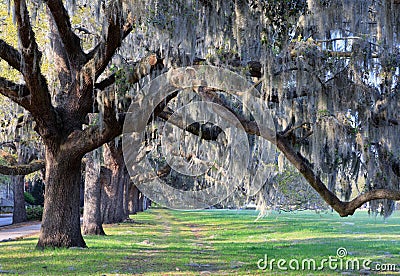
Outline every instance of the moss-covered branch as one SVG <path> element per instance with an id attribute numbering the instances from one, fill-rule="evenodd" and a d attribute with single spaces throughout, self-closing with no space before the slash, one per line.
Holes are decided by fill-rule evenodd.
<path id="1" fill-rule="evenodd" d="M 42 160 L 38 160 L 32 162 L 28 164 L 18 165 L 9 166 L 5 165 L 0 165 L 0 174 L 7 175 L 27 175 L 45 168 L 45 162 Z"/>

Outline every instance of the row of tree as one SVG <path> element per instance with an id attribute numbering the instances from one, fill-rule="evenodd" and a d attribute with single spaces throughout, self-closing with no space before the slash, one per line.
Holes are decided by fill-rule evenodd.
<path id="1" fill-rule="evenodd" d="M 263 164 L 259 150 L 265 140 L 280 152 L 280 164 L 292 164 L 324 201 L 342 216 L 351 215 L 366 202 L 385 206 L 386 215 L 393 211 L 393 200 L 400 200 L 399 179 L 400 175 L 399 84 L 399 2 L 394 0 L 374 1 L 322 1 L 318 0 L 260 1 L 241 0 L 233 1 L 121 1 L 71 1 L 53 0 L 42 1 L 7 0 L 16 28 L 0 38 L 0 57 L 20 80 L 11 75 L 0 77 L 0 93 L 26 110 L 44 147 L 45 173 L 45 205 L 38 247 L 56 247 L 85 246 L 80 227 L 79 199 L 83 157 L 87 154 L 121 135 L 128 105 L 134 100 L 139 108 L 145 98 L 138 94 L 146 78 L 153 79 L 162 66 L 166 69 L 198 63 L 206 63 L 242 72 L 257 90 L 256 96 L 263 101 L 258 111 L 272 114 L 274 128 L 266 132 L 234 97 L 223 97 L 223 92 L 203 84 L 190 92 L 196 94 L 190 99 L 212 102 L 231 112 L 247 134 L 255 139 L 253 152 L 260 162 L 254 161 L 247 172 Z M 123 170 L 118 143 L 105 146 L 104 177 L 114 183 L 109 195 L 107 188 L 102 201 L 106 204 L 126 192 L 126 174 Z M 102 180 L 102 168 L 96 163 L 100 152 L 94 152 L 86 171 L 93 188 L 87 192 L 95 212 L 99 205 L 97 183 Z M 168 120 L 179 106 L 173 104 L 185 90 L 177 88 L 165 101 L 156 104 L 151 119 Z M 217 141 L 220 132 L 204 131 L 202 123 L 186 127 L 175 119 L 174 125 L 206 141 Z M 264 188 L 258 194 L 260 201 L 270 198 L 272 182 L 258 179 Z M 26 166 L 18 165 L 1 169 L 16 174 L 35 169 L 36 163 Z M 48 39 L 38 39 L 45 21 Z M 107 217 L 120 216 L 107 209 L 108 204 L 102 208 Z M 126 211 L 123 200 L 116 202 L 119 209 Z M 356 185 L 357 193 L 348 192 Z M 243 175 L 243 171 L 235 171 L 235 175 Z M 359 188 L 360 178 L 365 185 Z M 235 96 L 245 95 L 244 90 Z M 96 216 L 96 233 L 99 220 Z"/>
<path id="2" fill-rule="evenodd" d="M 93 156 L 99 153 L 102 148 L 86 155 L 88 157 L 84 159 L 85 167 L 83 168 L 84 174 L 84 179 L 81 192 L 84 196 L 83 204 L 84 208 L 83 233 L 87 235 L 94 234 L 104 235 L 102 228 L 103 223 L 109 224 L 116 223 L 129 219 L 129 215 L 144 211 L 150 205 L 150 201 L 145 197 L 131 181 L 124 163 L 122 153 L 121 146 L 116 147 L 114 142 L 110 142 L 104 146 L 104 152 L 103 156 Z M 44 184 L 41 178 L 44 172 L 44 166 L 43 162 L 35 162 L 39 165 L 34 168 L 30 165 L 31 170 L 15 172 L 16 175 L 12 176 L 13 194 L 14 207 L 13 210 L 13 224 L 27 221 L 26 204 L 37 205 L 43 205 L 44 201 Z M 2 149 L 2 158 L 10 168 L 17 163 L 12 154 Z M 25 175 L 30 174 L 34 170 L 38 172 L 32 179 L 27 182 Z M 32 197 L 33 201 L 27 202 L 26 192 Z M 15 143 L 7 142 L 8 146 Z M 101 164 L 101 160 L 104 160 L 103 164 Z"/>

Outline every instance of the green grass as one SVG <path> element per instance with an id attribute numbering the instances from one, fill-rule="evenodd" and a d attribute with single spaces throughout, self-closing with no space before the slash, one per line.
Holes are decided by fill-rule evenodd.
<path id="1" fill-rule="evenodd" d="M 0 243 L 0 260 L 1 270 L 19 274 L 36 275 L 168 275 L 233 275 L 308 275 L 312 274 L 327 275 L 361 275 L 356 271 L 337 270 L 311 271 L 282 271 L 277 269 L 276 262 L 273 271 L 269 269 L 262 271 L 257 268 L 257 261 L 267 254 L 269 259 L 299 260 L 300 264 L 303 259 L 315 259 L 318 265 L 322 259 L 336 256 L 337 248 L 345 247 L 349 254 L 343 261 L 358 259 L 370 259 L 372 268 L 376 263 L 395 264 L 400 268 L 400 217 L 397 213 L 385 221 L 381 218 L 370 217 L 364 212 L 359 212 L 349 218 L 342 218 L 332 213 L 316 214 L 312 212 L 284 213 L 279 215 L 274 213 L 255 223 L 256 213 L 253 211 L 217 210 L 182 212 L 163 209 L 153 209 L 133 216 L 135 223 L 127 223 L 105 226 L 106 237 L 85 237 L 89 249 L 48 249 L 43 251 L 35 250 L 36 237 L 28 238 L 18 241 Z M 394 276 L 395 272 L 385 272 Z"/>

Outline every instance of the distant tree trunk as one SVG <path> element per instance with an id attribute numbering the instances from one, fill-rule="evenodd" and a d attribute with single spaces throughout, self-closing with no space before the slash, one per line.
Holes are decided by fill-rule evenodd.
<path id="1" fill-rule="evenodd" d="M 104 151 L 103 155 L 105 167 L 110 173 L 109 181 L 103 181 L 102 204 L 102 221 L 107 224 L 120 222 L 126 219 L 129 215 L 125 212 L 124 205 L 124 187 L 126 182 L 125 167 L 122 151 L 121 143 L 116 147 L 114 140 L 104 146 Z"/>
<path id="2" fill-rule="evenodd" d="M 130 186 L 129 191 L 129 203 L 128 205 L 130 214 L 136 214 L 139 210 L 139 196 L 140 192 L 136 186 L 132 183 Z"/>
<path id="3" fill-rule="evenodd" d="M 50 247 L 87 247 L 82 236 L 80 226 L 80 206 L 79 201 L 81 177 L 81 157 L 75 158 L 67 153 L 68 149 L 53 151 L 46 148 L 46 164 L 45 199 L 43 216 L 40 235 L 37 248 Z"/>
<path id="4" fill-rule="evenodd" d="M 18 176 L 13 176 L 13 183 L 14 201 L 13 220 L 13 224 L 27 221 L 27 216 L 25 207 L 24 188 L 24 176 L 20 175 Z"/>
<path id="5" fill-rule="evenodd" d="M 83 226 L 83 235 L 106 235 L 102 227 L 101 206 L 101 194 L 100 171 L 100 158 L 99 160 L 100 150 L 98 149 L 94 151 L 87 154 L 87 159 L 85 171 L 85 184 L 84 203 Z"/>
<path id="6" fill-rule="evenodd" d="M 131 183 L 130 176 L 126 167 L 125 165 L 124 167 L 124 188 L 123 205 L 124 211 L 126 218 L 129 218 L 129 213 L 130 215 L 129 208 L 129 195 Z"/>
<path id="7" fill-rule="evenodd" d="M 111 180 L 111 171 L 107 168 L 103 166 L 101 166 L 100 176 L 101 192 L 101 213 L 102 223 L 106 223 L 105 218 L 111 216 L 108 214 L 112 211 L 109 210 L 112 208 L 112 204 L 111 199 L 113 195 L 110 190 Z"/>
<path id="8" fill-rule="evenodd" d="M 138 208 L 138 212 L 143 212 L 144 210 L 144 196 L 140 191 L 139 195 Z"/>
<path id="9" fill-rule="evenodd" d="M 152 201 L 148 198 L 146 196 L 146 210 L 150 208 L 151 206 Z"/>
<path id="10" fill-rule="evenodd" d="M 25 205 L 24 188 L 24 175 L 13 176 L 13 190 L 14 196 L 13 203 L 14 201 L 13 218 L 13 224 L 27 221 L 27 217 Z M 28 161 L 28 157 L 25 153 L 21 144 L 18 140 L 15 144 L 17 150 L 18 160 L 18 164 L 24 164 Z"/>

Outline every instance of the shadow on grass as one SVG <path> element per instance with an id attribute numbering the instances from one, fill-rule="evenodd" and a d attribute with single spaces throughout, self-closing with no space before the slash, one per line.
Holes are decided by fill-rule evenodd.
<path id="1" fill-rule="evenodd" d="M 371 219 L 362 214 L 351 219 L 343 219 L 331 214 L 320 215 L 311 213 L 272 215 L 258 222 L 254 222 L 256 212 L 218 211 L 181 212 L 162 209 L 149 211 L 133 217 L 134 223 L 130 222 L 104 226 L 107 236 L 85 236 L 89 249 L 49 249 L 42 251 L 34 250 L 38 238 L 31 238 L 0 244 L 0 261 L 1 269 L 21 274 L 34 275 L 62 275 L 71 274 L 78 275 L 124 274 L 133 275 L 137 274 L 154 275 L 197 275 L 201 272 L 208 271 L 218 275 L 223 274 L 255 275 L 262 273 L 257 267 L 257 261 L 267 255 L 276 259 L 299 259 L 314 258 L 318 260 L 336 255 L 336 250 L 340 247 L 346 248 L 350 257 L 359 258 L 368 258 L 375 262 L 400 264 L 398 230 L 399 218 L 395 217 L 387 221 Z M 340 274 L 336 271 L 324 271 L 319 275 Z"/>

